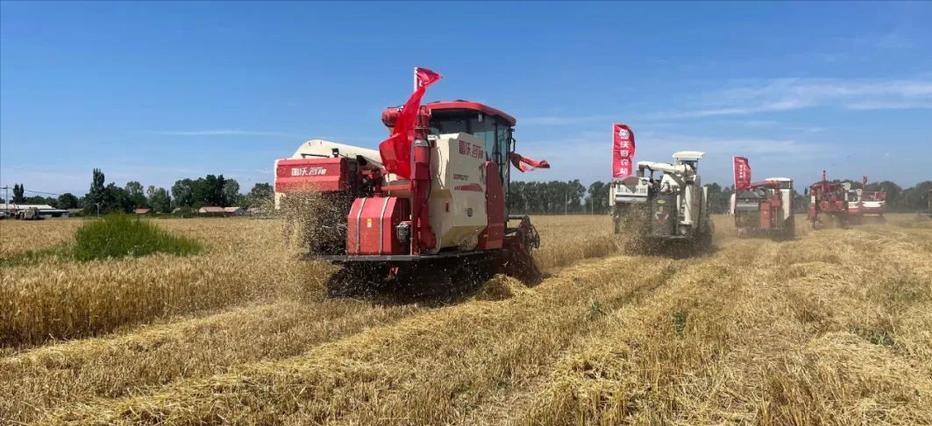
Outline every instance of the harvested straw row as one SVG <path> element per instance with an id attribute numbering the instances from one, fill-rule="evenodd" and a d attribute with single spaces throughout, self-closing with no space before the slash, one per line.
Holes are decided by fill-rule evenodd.
<path id="1" fill-rule="evenodd" d="M 735 297 L 757 273 L 752 268 L 769 257 L 771 251 L 755 242 L 745 241 L 726 248 L 712 258 L 679 275 L 674 285 L 663 288 L 642 303 L 616 311 L 607 321 L 607 326 L 590 335 L 573 351 L 564 356 L 543 383 L 547 383 L 522 405 L 504 413 L 508 423 L 553 425 L 574 424 L 618 424 L 622 422 L 670 423 L 680 411 L 695 413 L 696 407 L 688 407 L 716 382 L 695 380 L 697 372 L 720 361 L 738 332 Z M 691 400 L 680 396 L 683 391 L 695 393 Z"/>
<path id="2" fill-rule="evenodd" d="M 620 313 L 618 326 L 592 338 L 588 348 L 568 356 L 561 370 L 538 395 L 530 409 L 514 417 L 515 423 L 560 424 L 638 422 L 707 424 L 738 421 L 768 424 L 924 424 L 932 421 L 932 412 L 926 402 L 932 396 L 928 368 L 932 339 L 928 333 L 932 309 L 926 300 L 932 280 L 929 263 L 914 255 L 917 243 L 932 237 L 928 234 L 909 238 L 880 228 L 866 231 L 837 230 L 821 232 L 795 242 L 779 244 L 760 241 L 766 251 L 756 268 L 743 270 L 739 287 L 729 286 L 722 280 L 678 295 L 664 303 Z M 867 258 L 867 241 L 882 243 L 884 253 Z M 694 301 L 687 310 L 675 309 L 677 299 Z M 678 313 L 683 311 L 681 333 L 676 330 Z M 664 302 L 660 295 L 653 301 Z"/>
<path id="3" fill-rule="evenodd" d="M 167 384 L 180 379 L 203 377 L 231 370 L 242 364 L 294 356 L 322 343 L 351 335 L 369 327 L 384 325 L 424 310 L 415 306 L 373 306 L 367 303 L 349 300 L 331 300 L 311 303 L 286 301 L 231 310 L 225 313 L 166 324 L 144 327 L 127 335 L 80 340 L 33 349 L 14 356 L 0 358 L 0 419 L 10 422 L 30 422 L 55 407 L 65 403 L 91 400 L 96 397 L 118 397 L 150 387 Z"/>
<path id="4" fill-rule="evenodd" d="M 500 302 L 475 302 L 439 310 L 384 328 L 376 329 L 321 347 L 295 359 L 272 363 L 259 363 L 229 374 L 198 381 L 182 382 L 154 395 L 116 400 L 92 408 L 72 407 L 55 414 L 52 419 L 82 422 L 122 420 L 132 422 L 147 418 L 184 422 L 228 420 L 246 422 L 270 421 L 272 415 L 308 422 L 349 417 L 361 422 L 443 422 L 455 412 L 480 400 L 486 392 L 512 377 L 531 374 L 573 339 L 589 320 L 591 310 L 587 302 L 596 297 L 610 307 L 664 282 L 672 261 L 663 262 L 651 271 L 640 270 L 636 261 L 624 257 L 604 261 L 608 268 L 595 268 L 589 265 L 571 268 L 536 288 L 534 292 Z M 609 286 L 591 285 L 611 282 Z"/>

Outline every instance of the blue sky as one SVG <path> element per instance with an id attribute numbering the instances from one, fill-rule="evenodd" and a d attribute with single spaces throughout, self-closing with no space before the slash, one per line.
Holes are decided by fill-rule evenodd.
<path id="1" fill-rule="evenodd" d="M 108 180 L 170 186 L 176 179 L 220 173 L 238 179 L 245 190 L 256 182 L 271 181 L 273 160 L 288 156 L 305 138 L 320 137 L 374 148 L 386 133 L 378 116 L 385 106 L 402 104 L 410 92 L 412 65 L 428 66 L 445 76 L 428 91 L 426 100 L 461 98 L 483 101 L 516 116 L 519 153 L 549 160 L 554 168 L 525 174 L 522 179 L 580 179 L 584 182 L 610 179 L 611 122 L 631 124 L 638 139 L 638 160 L 668 160 L 673 150 L 694 149 L 708 152 L 702 171 L 707 182 L 731 183 L 730 156 L 749 156 L 755 179 L 779 174 L 796 178 L 800 187 L 817 179 L 823 167 L 834 177 L 888 179 L 909 186 L 932 176 L 932 5 L 916 3 L 705 3 L 349 3 L 104 3 L 2 2 L 0 14 L 0 186 L 21 183 L 33 191 L 86 193 L 93 167 L 103 168 Z"/>

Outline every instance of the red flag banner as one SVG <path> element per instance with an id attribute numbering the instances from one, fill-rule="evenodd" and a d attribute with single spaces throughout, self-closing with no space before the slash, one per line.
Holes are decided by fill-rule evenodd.
<path id="1" fill-rule="evenodd" d="M 635 140 L 633 131 L 626 124 L 616 123 L 613 126 L 612 174 L 614 178 L 621 178 L 632 175 L 634 166 L 633 161 L 635 154 Z"/>
<path id="2" fill-rule="evenodd" d="M 416 89 L 423 87 L 425 88 L 430 85 L 437 81 L 441 78 L 441 75 L 428 69 L 424 68 L 415 68 Z"/>
<path id="3" fill-rule="evenodd" d="M 387 172 L 395 174 L 403 178 L 411 178 L 411 146 L 413 141 L 418 112 L 420 108 L 421 99 L 429 86 L 441 78 L 441 75 L 425 68 L 415 68 L 416 88 L 402 108 L 389 137 L 380 143 L 379 150 L 383 163 Z"/>
<path id="4" fill-rule="evenodd" d="M 548 161 L 544 160 L 539 161 L 524 157 L 517 153 L 512 152 L 509 155 L 510 160 L 515 167 L 522 172 L 527 172 L 539 168 L 545 168 L 549 169 L 550 165 Z"/>
<path id="5" fill-rule="evenodd" d="M 747 158 L 735 156 L 734 159 L 734 171 L 735 191 L 741 191 L 750 188 L 751 184 L 751 169 Z"/>

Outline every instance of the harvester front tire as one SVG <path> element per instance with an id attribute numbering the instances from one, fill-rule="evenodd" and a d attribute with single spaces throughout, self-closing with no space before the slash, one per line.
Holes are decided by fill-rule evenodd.
<path id="1" fill-rule="evenodd" d="M 795 218 L 791 216 L 785 223 L 785 227 L 781 235 L 782 239 L 787 240 L 791 240 L 795 239 Z"/>
<path id="2" fill-rule="evenodd" d="M 385 277 L 383 273 L 383 269 L 377 265 L 356 264 L 351 263 L 343 265 L 341 269 L 333 274 L 327 282 L 327 288 L 328 296 L 333 297 L 344 297 L 368 293 L 378 289 L 384 281 Z"/>

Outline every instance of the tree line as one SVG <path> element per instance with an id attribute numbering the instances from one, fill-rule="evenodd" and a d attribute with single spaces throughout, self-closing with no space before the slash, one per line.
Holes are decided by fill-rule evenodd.
<path id="1" fill-rule="evenodd" d="M 579 180 L 570 181 L 526 182 L 521 181 L 511 182 L 508 192 L 507 205 L 510 213 L 515 214 L 606 214 L 610 212 L 609 200 L 610 192 L 610 183 L 595 181 L 587 187 L 581 184 Z M 716 183 L 712 183 L 709 187 L 710 210 L 714 213 L 724 213 L 728 211 L 733 187 L 723 188 Z"/>
<path id="2" fill-rule="evenodd" d="M 511 182 L 508 192 L 507 205 L 511 214 L 606 214 L 610 212 L 609 200 L 610 183 L 596 181 L 585 187 L 577 180 L 570 181 L 526 182 Z M 882 181 L 866 185 L 866 191 L 886 191 L 887 211 L 898 212 L 908 212 L 928 209 L 929 191 L 932 187 L 932 181 L 924 181 L 912 187 L 905 189 L 891 181 Z M 708 184 L 710 211 L 717 214 L 727 213 L 730 208 L 730 199 L 735 190 L 733 185 L 723 187 L 717 183 Z M 794 203 L 798 212 L 805 212 L 809 205 L 808 186 L 796 186 Z M 835 183 L 850 182 L 853 189 L 864 189 L 862 182 L 834 180 Z"/>
<path id="3" fill-rule="evenodd" d="M 145 187 L 137 181 L 129 181 L 122 187 L 106 182 L 104 172 L 94 168 L 89 192 L 81 197 L 66 192 L 57 197 L 25 196 L 25 189 L 22 184 L 14 184 L 11 202 L 21 204 L 46 204 L 63 209 L 81 208 L 88 214 L 118 211 L 129 212 L 138 208 L 148 208 L 157 213 L 169 213 L 178 208 L 194 210 L 206 206 L 234 206 L 245 207 L 260 206 L 271 201 L 274 193 L 271 184 L 257 182 L 247 194 L 241 194 L 239 183 L 234 179 L 225 178 L 222 174 L 176 180 L 170 189 L 152 186 Z M 555 181 L 544 182 L 511 182 L 508 192 L 507 205 L 511 214 L 607 214 L 610 210 L 609 203 L 610 183 L 596 181 L 585 187 L 579 180 Z M 867 191 L 885 191 L 888 211 L 908 212 L 927 209 L 932 181 L 925 181 L 906 189 L 890 181 L 882 181 L 866 185 Z M 716 183 L 708 184 L 710 209 L 712 213 L 728 213 L 733 185 L 724 187 Z M 797 211 L 804 212 L 808 206 L 807 187 L 796 187 L 796 203 Z M 846 180 L 832 180 L 836 183 L 849 182 L 854 189 L 863 188 L 862 182 Z"/>
<path id="4" fill-rule="evenodd" d="M 240 193 L 240 184 L 234 179 L 226 178 L 222 175 L 208 175 L 194 179 L 187 178 L 176 181 L 170 190 L 152 185 L 145 187 L 138 181 L 130 181 L 121 187 L 112 182 L 106 183 L 105 174 L 99 169 L 93 169 L 89 191 L 83 196 L 79 197 L 71 193 L 64 193 L 57 197 L 25 196 L 25 187 L 21 184 L 15 184 L 10 202 L 21 204 L 46 204 L 59 209 L 82 209 L 85 214 L 91 214 L 115 212 L 131 212 L 135 209 L 146 208 L 158 213 L 170 213 L 177 209 L 194 210 L 207 206 L 226 207 L 230 206 L 247 207 L 261 206 L 271 202 L 274 193 L 271 185 L 267 183 L 256 183 L 247 194 Z"/>

